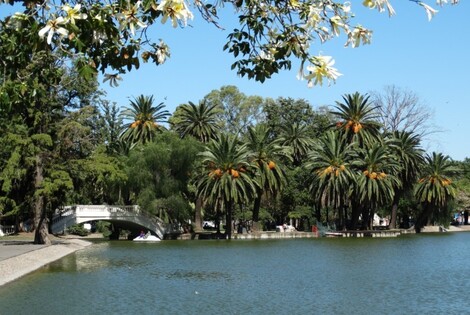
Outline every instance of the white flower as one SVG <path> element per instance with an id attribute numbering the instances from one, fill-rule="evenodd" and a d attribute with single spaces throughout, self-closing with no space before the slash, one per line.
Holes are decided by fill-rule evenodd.
<path id="1" fill-rule="evenodd" d="M 47 39 L 47 43 L 51 45 L 52 38 L 54 34 L 54 33 L 58 33 L 62 35 L 62 36 L 66 36 L 69 32 L 64 28 L 60 26 L 66 23 L 65 19 L 63 17 L 59 17 L 53 20 L 50 20 L 47 22 L 45 27 L 40 30 L 38 34 L 42 38 L 44 38 L 45 34 L 48 33 Z"/>
<path id="2" fill-rule="evenodd" d="M 166 22 L 169 17 L 172 21 L 173 27 L 177 27 L 179 21 L 181 21 L 184 26 L 186 26 L 189 19 L 193 19 L 193 14 L 189 10 L 184 0 L 162 0 L 162 2 L 158 5 L 157 9 L 163 12 L 162 24 Z"/>
<path id="3" fill-rule="evenodd" d="M 170 51 L 168 45 L 166 45 L 160 38 L 160 42 L 159 44 L 156 48 L 157 63 L 159 64 L 163 64 L 166 60 L 166 58 L 170 57 Z"/>
<path id="4" fill-rule="evenodd" d="M 128 24 L 131 34 L 135 36 L 135 30 L 136 26 L 143 28 L 147 27 L 148 26 L 144 23 L 137 17 L 141 3 L 140 1 L 137 1 L 136 4 L 128 9 L 123 10 L 122 13 L 118 14 L 118 18 L 122 21 L 121 25 L 121 29 L 127 26 Z"/>
<path id="5" fill-rule="evenodd" d="M 69 21 L 73 24 L 75 24 L 75 20 L 81 19 L 85 19 L 87 18 L 87 14 L 83 13 L 80 13 L 81 6 L 80 4 L 76 4 L 73 9 L 67 4 L 62 7 L 62 8 L 66 13 L 67 14 L 66 21 Z"/>
<path id="6" fill-rule="evenodd" d="M 434 9 L 428 5 L 422 2 L 418 2 L 419 5 L 423 6 L 426 11 L 428 17 L 429 22 L 432 18 L 438 11 Z"/>
<path id="7" fill-rule="evenodd" d="M 364 0 L 363 3 L 363 5 L 372 9 L 377 8 L 379 12 L 381 12 L 385 11 L 385 6 L 387 9 L 390 17 L 391 16 L 395 15 L 395 12 L 393 8 L 389 2 L 389 0 Z"/>
<path id="8" fill-rule="evenodd" d="M 345 25 L 342 21 L 341 17 L 336 15 L 330 18 L 330 23 L 332 32 L 335 36 L 339 36 L 340 34 L 340 28 L 344 28 L 345 26 Z"/>
<path id="9" fill-rule="evenodd" d="M 331 81 L 336 81 L 337 78 L 342 75 L 337 69 L 333 67 L 335 62 L 331 56 L 320 56 L 313 57 L 311 61 L 312 64 L 306 67 L 308 74 L 304 74 L 302 69 L 298 76 L 299 79 L 308 79 L 308 87 L 312 87 L 314 85 L 323 85 L 323 78 L 328 78 L 328 83 L 330 86 Z M 303 68 L 303 62 L 301 66 Z"/>
<path id="10" fill-rule="evenodd" d="M 391 16 L 395 15 L 395 11 L 392 6 L 389 2 L 388 0 L 381 0 L 380 3 L 381 1 L 381 6 L 385 5 L 386 6 L 389 13 L 389 16 Z"/>
<path id="11" fill-rule="evenodd" d="M 263 50 L 259 52 L 258 58 L 262 60 L 271 61 L 275 61 L 274 56 L 272 52 L 268 50 Z"/>
<path id="12" fill-rule="evenodd" d="M 372 33 L 371 31 L 359 25 L 354 28 L 354 31 L 348 33 L 348 39 L 345 45 L 347 47 L 350 43 L 353 48 L 354 48 L 358 47 L 362 40 L 362 44 L 370 44 Z"/>
<path id="13" fill-rule="evenodd" d="M 315 5 L 311 5 L 309 8 L 309 12 L 306 25 L 308 27 L 315 28 L 322 20 L 322 9 L 321 9 Z"/>

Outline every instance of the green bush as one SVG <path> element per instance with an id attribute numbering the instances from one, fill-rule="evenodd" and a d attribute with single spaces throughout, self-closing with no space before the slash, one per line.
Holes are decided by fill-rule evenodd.
<path id="1" fill-rule="evenodd" d="M 103 237 L 107 238 L 108 237 L 111 235 L 110 227 L 111 223 L 110 222 L 102 221 L 98 221 L 96 224 L 96 230 L 97 232 L 102 233 Z"/>
<path id="2" fill-rule="evenodd" d="M 86 236 L 89 234 L 89 233 L 90 232 L 81 225 L 77 224 L 68 228 L 68 233 L 73 235 Z"/>

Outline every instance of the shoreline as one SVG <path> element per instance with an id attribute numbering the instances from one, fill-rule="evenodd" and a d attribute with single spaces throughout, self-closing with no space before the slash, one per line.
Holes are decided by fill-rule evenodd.
<path id="1" fill-rule="evenodd" d="M 0 286 L 7 284 L 41 268 L 46 265 L 93 244 L 91 242 L 80 239 L 71 238 L 69 239 L 59 239 L 53 240 L 53 244 L 48 246 L 40 245 L 33 245 L 32 242 L 25 240 L 7 240 L 1 244 L 0 248 L 3 255 L 8 257 L 0 261 Z"/>

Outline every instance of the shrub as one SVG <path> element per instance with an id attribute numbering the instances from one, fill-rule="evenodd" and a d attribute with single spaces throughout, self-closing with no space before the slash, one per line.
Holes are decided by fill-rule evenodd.
<path id="1" fill-rule="evenodd" d="M 68 228 L 68 233 L 73 235 L 86 236 L 89 234 L 89 233 L 90 232 L 81 225 L 77 224 Z"/>

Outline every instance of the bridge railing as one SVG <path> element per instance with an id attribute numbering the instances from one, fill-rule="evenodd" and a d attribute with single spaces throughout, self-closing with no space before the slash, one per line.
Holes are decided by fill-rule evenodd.
<path id="1" fill-rule="evenodd" d="M 135 205 L 116 206 L 108 205 L 74 205 L 72 206 L 65 206 L 60 208 L 55 211 L 55 215 L 65 216 L 73 213 L 90 212 L 102 213 L 104 212 L 117 213 L 124 212 L 129 213 L 141 214 L 142 212 L 139 206 Z"/>

